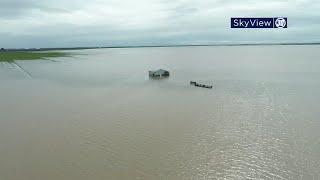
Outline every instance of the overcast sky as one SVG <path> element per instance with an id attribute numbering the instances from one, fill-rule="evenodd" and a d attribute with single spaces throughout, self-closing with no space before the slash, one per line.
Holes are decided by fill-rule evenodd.
<path id="1" fill-rule="evenodd" d="M 259 42 L 320 42 L 320 0 L 314 0 L 0 0 L 0 47 L 11 48 L 34 47 L 63 47 L 86 46 L 108 46 L 131 45 L 156 45 L 234 43 Z M 288 17 L 288 29 L 230 29 L 230 17 L 273 17 L 280 16 Z"/>

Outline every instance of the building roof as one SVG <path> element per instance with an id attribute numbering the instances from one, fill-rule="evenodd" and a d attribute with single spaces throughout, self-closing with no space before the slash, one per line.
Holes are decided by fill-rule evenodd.
<path id="1" fill-rule="evenodd" d="M 161 69 L 155 71 L 151 71 L 153 75 L 162 75 L 168 73 L 169 73 L 169 71 Z"/>
<path id="2" fill-rule="evenodd" d="M 161 69 L 160 69 L 153 72 L 158 73 L 162 74 L 168 72 L 168 71 Z"/>

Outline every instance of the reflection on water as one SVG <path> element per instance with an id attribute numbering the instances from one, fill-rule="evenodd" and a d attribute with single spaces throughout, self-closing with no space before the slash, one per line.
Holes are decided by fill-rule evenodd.
<path id="1" fill-rule="evenodd" d="M 11 64 L 0 63 L 0 171 L 1 179 L 87 180 L 116 179 L 320 179 L 319 103 L 320 77 L 319 46 L 246 46 L 244 47 L 203 47 L 82 50 L 73 58 L 55 58 L 57 62 L 49 61 L 22 61 L 16 62 L 31 74 L 32 78 Z M 148 80 L 148 69 L 167 68 L 172 74 L 168 80 Z M 212 90 L 199 88 L 189 85 L 190 79 L 215 86 Z"/>

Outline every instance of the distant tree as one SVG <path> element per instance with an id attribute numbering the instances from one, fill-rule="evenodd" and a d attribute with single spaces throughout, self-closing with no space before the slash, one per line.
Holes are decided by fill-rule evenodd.
<path id="1" fill-rule="evenodd" d="M 2 48 L 1 47 L 0 51 L 4 51 L 6 49 Z"/>

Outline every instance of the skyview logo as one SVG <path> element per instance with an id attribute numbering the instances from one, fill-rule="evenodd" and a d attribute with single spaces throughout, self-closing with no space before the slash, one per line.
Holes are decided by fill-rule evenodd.
<path id="1" fill-rule="evenodd" d="M 287 28 L 287 17 L 276 17 L 274 18 L 231 18 L 231 28 Z"/>

